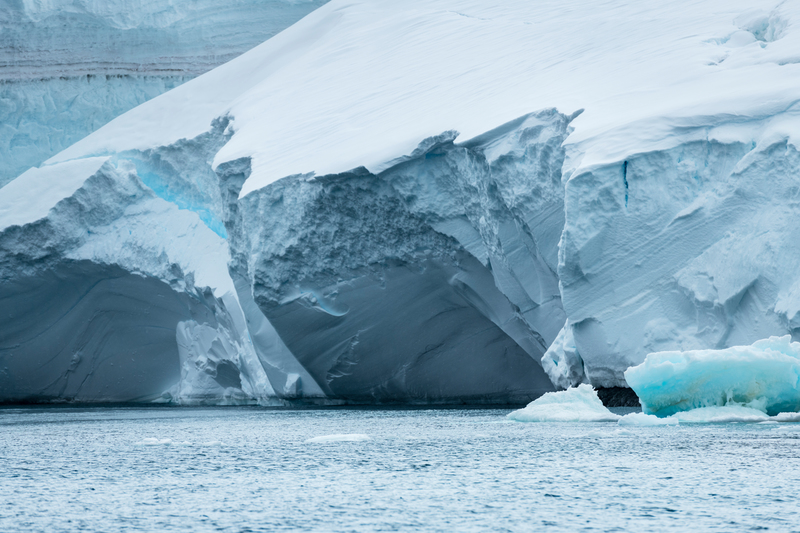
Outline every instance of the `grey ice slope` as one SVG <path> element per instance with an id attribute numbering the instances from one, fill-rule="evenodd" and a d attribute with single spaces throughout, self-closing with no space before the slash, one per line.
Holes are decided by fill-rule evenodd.
<path id="1" fill-rule="evenodd" d="M 183 403 L 255 401 L 273 396 L 262 370 L 255 359 L 237 301 L 217 275 L 212 264 L 193 269 L 191 252 L 220 261 L 223 275 L 227 253 L 222 240 L 201 223 L 197 215 L 158 198 L 133 172 L 100 159 L 63 165 L 43 171 L 30 171 L 5 188 L 0 215 L 4 226 L 0 232 L 0 400 L 7 401 L 73 400 L 78 401 L 174 401 Z M 74 190 L 40 217 L 16 193 L 48 195 L 44 187 L 52 179 L 69 185 L 71 172 L 79 177 L 72 176 Z M 195 280 L 216 286 L 195 286 Z"/>

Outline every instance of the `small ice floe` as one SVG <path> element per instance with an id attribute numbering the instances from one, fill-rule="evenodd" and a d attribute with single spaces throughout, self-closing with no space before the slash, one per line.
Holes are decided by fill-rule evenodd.
<path id="1" fill-rule="evenodd" d="M 327 435 L 315 437 L 306 440 L 305 443 L 321 443 L 344 442 L 357 442 L 371 440 L 369 436 L 365 434 L 333 434 L 331 435 Z"/>
<path id="2" fill-rule="evenodd" d="M 648 354 L 643 364 L 625 370 L 625 379 L 640 399 L 644 413 L 663 417 L 678 414 L 681 422 L 763 421 L 768 415 L 775 415 L 787 411 L 800 411 L 800 343 L 792 342 L 789 335 L 761 340 L 749 346 L 737 346 L 719 350 L 666 351 Z"/>
<path id="3" fill-rule="evenodd" d="M 631 413 L 622 417 L 617 423 L 621 426 L 675 426 L 679 425 L 679 420 L 675 417 L 671 417 L 661 418 L 643 413 Z"/>
<path id="4" fill-rule="evenodd" d="M 800 412 L 782 412 L 771 418 L 774 420 L 781 423 L 791 423 L 800 422 Z"/>
<path id="5" fill-rule="evenodd" d="M 155 446 L 172 445 L 173 441 L 170 439 L 146 438 L 141 441 L 137 443 L 137 445 L 148 446 Z"/>
<path id="6" fill-rule="evenodd" d="M 596 392 L 590 385 L 582 384 L 577 387 L 567 389 L 563 391 L 546 393 L 526 406 L 507 415 L 509 419 L 521 422 L 606 422 L 619 420 L 620 416 L 613 413 L 603 405 Z"/>
<path id="7" fill-rule="evenodd" d="M 693 423 L 702 424 L 737 423 L 757 423 L 769 420 L 769 416 L 761 410 L 748 406 L 737 404 L 729 404 L 722 406 L 715 406 L 698 408 L 676 413 L 668 418 L 675 418 L 679 420 L 681 424 Z"/>

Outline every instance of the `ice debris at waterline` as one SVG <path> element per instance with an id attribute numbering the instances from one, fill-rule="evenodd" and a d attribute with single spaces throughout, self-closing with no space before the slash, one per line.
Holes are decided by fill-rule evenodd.
<path id="1" fill-rule="evenodd" d="M 666 416 L 694 409 L 737 405 L 767 415 L 776 415 L 783 412 L 800 411 L 800 343 L 792 342 L 789 335 L 761 340 L 749 346 L 739 346 L 718 350 L 664 351 L 649 354 L 642 364 L 628 369 L 625 373 L 626 380 L 639 397 L 644 413 Z"/>
<path id="2" fill-rule="evenodd" d="M 546 393 L 526 406 L 507 415 L 509 419 L 521 422 L 606 422 L 619 420 L 620 416 L 613 413 L 603 405 L 595 390 L 588 384 L 581 385 L 562 391 Z"/>
<path id="3" fill-rule="evenodd" d="M 679 420 L 674 417 L 661 418 L 651 415 L 639 412 L 640 413 L 631 413 L 626 415 L 619 419 L 618 425 L 625 426 L 670 426 L 679 425 Z"/>

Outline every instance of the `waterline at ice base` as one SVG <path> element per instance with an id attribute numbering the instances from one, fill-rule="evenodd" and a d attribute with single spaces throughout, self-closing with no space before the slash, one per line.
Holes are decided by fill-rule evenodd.
<path id="1" fill-rule="evenodd" d="M 599 410 L 588 389 L 636 392 L 646 417 L 684 416 L 684 407 L 712 409 L 722 397 L 771 418 L 796 410 L 783 374 L 800 333 L 800 242 L 793 235 L 800 221 L 800 110 L 800 2 L 682 1 L 664 5 L 618 2 L 600 5 L 557 2 L 352 1 L 333 0 L 252 50 L 130 111 L 0 188 L 0 402 L 153 402 L 173 404 L 306 404 L 523 405 L 563 388 Z M 714 397 L 677 394 L 703 375 Z M 651 384 L 684 365 L 687 373 L 673 390 Z M 763 373 L 763 391 L 738 390 Z M 730 383 L 716 369 L 740 363 Z"/>
<path id="2" fill-rule="evenodd" d="M 624 426 L 673 426 L 696 423 L 800 423 L 800 344 L 787 336 L 759 340 L 750 346 L 735 346 L 727 349 L 659 352 L 649 354 L 643 363 L 625 370 L 625 379 L 638 396 L 642 410 L 621 416 L 609 410 L 590 386 L 585 384 L 563 391 L 547 393 L 524 408 L 510 413 L 507 418 L 521 422 L 616 422 Z"/>

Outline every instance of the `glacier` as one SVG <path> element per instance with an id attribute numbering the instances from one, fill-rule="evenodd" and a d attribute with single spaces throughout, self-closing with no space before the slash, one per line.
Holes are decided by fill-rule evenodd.
<path id="1" fill-rule="evenodd" d="M 252 50 L 123 114 L 0 189 L 9 224 L 0 233 L 0 263 L 4 265 L 0 312 L 16 324 L 0 337 L 0 367 L 6 377 L 25 370 L 31 378 L 3 398 L 159 399 L 166 401 L 487 402 L 529 402 L 545 392 L 585 384 L 600 388 L 629 387 L 624 371 L 652 352 L 721 349 L 773 336 L 800 338 L 799 248 L 792 230 L 800 218 L 796 178 L 800 74 L 798 2 L 681 1 L 667 5 L 648 4 L 509 1 L 500 5 L 447 1 L 332 1 Z M 15 315 L 20 301 L 43 302 L 25 295 L 38 284 L 60 290 L 79 278 L 99 280 L 62 305 L 77 317 L 110 296 L 92 297 L 92 291 L 165 303 L 163 337 L 151 374 L 160 378 L 125 396 L 105 396 L 95 369 L 124 344 L 139 353 L 147 339 L 118 339 L 89 330 L 57 355 L 32 346 L 50 345 L 62 316 Z M 28 219 L 15 212 L 16 199 L 36 180 L 63 183 L 25 201 L 41 202 Z M 149 324 L 145 308 L 131 305 L 129 314 L 106 312 L 108 323 Z M 85 201 L 98 218 L 70 214 Z"/>
<path id="2" fill-rule="evenodd" d="M 85 0 L 10 0 L 0 5 L 0 187 L 31 166 L 35 166 L 84 137 L 117 116 L 237 56 L 287 27 L 309 12 L 323 4 L 325 0 L 238 0 L 222 3 L 210 1 L 169 0 L 165 2 L 150 0 L 115 0 L 100 2 Z"/>

